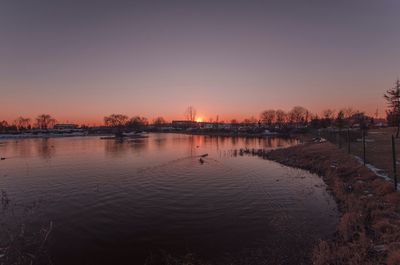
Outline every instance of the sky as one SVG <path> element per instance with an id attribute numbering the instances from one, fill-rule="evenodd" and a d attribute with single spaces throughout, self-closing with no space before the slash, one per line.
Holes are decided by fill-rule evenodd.
<path id="1" fill-rule="evenodd" d="M 49 113 L 59 121 L 92 124 L 102 123 L 103 117 L 113 113 L 145 116 L 151 119 L 160 115 L 168 119 L 183 119 L 186 107 L 192 104 L 197 110 L 197 114 L 206 120 L 219 116 L 220 120 L 242 119 L 253 115 L 257 117 L 263 109 L 289 109 L 298 104 L 317 114 L 326 108 L 338 109 L 350 106 L 372 115 L 378 109 L 379 115 L 384 116 L 386 106 L 382 94 L 391 87 L 400 73 L 400 0 L 346 0 L 326 1 L 322 0 L 230 1 L 221 0 L 183 1 L 152 0 L 138 1 L 68 0 L 0 0 L 0 120 L 12 120 L 20 116 L 33 118 L 42 113 Z"/>

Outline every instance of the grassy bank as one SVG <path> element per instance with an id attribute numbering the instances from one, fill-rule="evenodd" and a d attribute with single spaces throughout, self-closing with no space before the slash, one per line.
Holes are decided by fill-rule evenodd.
<path id="1" fill-rule="evenodd" d="M 391 136 L 396 133 L 396 128 L 383 128 L 379 129 L 373 129 L 369 130 L 366 139 L 367 139 L 366 146 L 366 161 L 371 164 L 380 169 L 387 175 L 392 177 L 393 175 L 392 149 Z M 350 147 L 351 153 L 363 158 L 363 151 L 362 142 L 358 142 L 351 142 Z M 396 150 L 398 160 L 400 157 L 400 151 L 398 146 Z M 399 146 L 400 139 L 396 139 L 396 145 Z"/>
<path id="2" fill-rule="evenodd" d="M 393 184 L 379 177 L 362 165 L 352 156 L 330 143 L 315 143 L 308 141 L 301 145 L 288 148 L 275 150 L 267 154 L 267 157 L 283 164 L 308 170 L 322 176 L 337 200 L 342 215 L 339 222 L 334 240 L 329 242 L 321 241 L 315 248 L 313 252 L 313 264 L 387 264 L 391 265 L 400 264 L 400 193 L 394 191 Z"/>
<path id="3" fill-rule="evenodd" d="M 365 158 L 367 163 L 372 165 L 381 171 L 379 172 L 391 178 L 393 177 L 392 144 L 391 139 L 392 135 L 395 135 L 397 128 L 391 127 L 387 128 L 369 129 L 366 133 L 366 141 L 365 146 L 366 154 Z M 347 130 L 344 130 L 339 133 L 338 131 L 334 132 L 325 131 L 321 131 L 320 135 L 345 150 L 349 149 L 350 153 L 363 159 L 363 151 L 362 132 L 359 130 L 351 130 L 348 138 Z M 400 139 L 395 139 L 396 143 L 397 164 L 400 164 L 399 157 L 400 159 L 400 147 L 399 149 Z M 317 136 L 318 132 L 313 134 Z M 349 138 L 351 142 L 348 142 Z"/>

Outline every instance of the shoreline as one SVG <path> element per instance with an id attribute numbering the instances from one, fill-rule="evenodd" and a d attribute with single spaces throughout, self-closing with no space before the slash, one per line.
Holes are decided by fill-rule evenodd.
<path id="1" fill-rule="evenodd" d="M 230 132 L 214 131 L 216 132 L 208 131 L 203 131 L 205 132 L 199 131 L 173 131 L 169 132 L 158 132 L 161 133 L 172 133 L 176 134 L 195 135 L 207 136 L 224 137 L 239 137 L 260 138 L 266 138 L 279 137 L 284 138 L 291 137 L 295 138 L 297 136 L 287 133 L 270 133 L 272 134 L 258 133 L 234 132 Z"/>
<path id="2" fill-rule="evenodd" d="M 55 133 L 49 133 L 45 134 L 0 134 L 0 140 L 6 140 L 25 139 L 39 139 L 44 138 L 42 139 L 49 138 L 60 138 L 79 137 L 89 136 L 91 135 L 80 133 L 79 133 L 59 134 Z"/>
<path id="3" fill-rule="evenodd" d="M 316 143 L 306 140 L 303 144 L 281 149 L 273 150 L 265 154 L 267 158 L 288 166 L 304 169 L 321 176 L 328 186 L 329 191 L 334 195 L 341 215 L 333 241 L 321 241 L 315 247 L 312 254 L 312 261 L 314 265 L 331 264 L 386 264 L 391 265 L 400 264 L 400 193 L 394 191 L 393 183 L 382 178 L 358 162 L 355 157 L 348 154 L 343 150 L 328 142 Z"/>
<path id="4" fill-rule="evenodd" d="M 156 131 L 149 131 L 145 133 L 154 133 L 167 134 L 172 133 L 172 134 L 195 135 L 217 137 L 237 137 L 260 138 L 271 138 L 275 137 L 286 138 L 291 137 L 296 138 L 295 135 L 279 133 L 270 134 L 260 133 L 245 133 L 223 132 L 202 132 L 198 131 L 194 132 L 186 131 L 170 131 L 166 132 Z M 64 134 L 58 133 L 40 133 L 38 134 L 0 134 L 0 140 L 28 139 L 53 138 L 81 137 L 89 136 L 90 137 L 97 136 L 101 137 L 106 136 L 111 136 L 114 134 L 108 133 L 99 134 L 79 133 L 68 133 Z"/>

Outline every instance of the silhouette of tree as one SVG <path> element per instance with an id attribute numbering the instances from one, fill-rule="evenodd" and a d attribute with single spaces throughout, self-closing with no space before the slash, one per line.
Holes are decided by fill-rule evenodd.
<path id="1" fill-rule="evenodd" d="M 335 110 L 329 109 L 325 109 L 324 111 L 323 109 L 322 115 L 324 119 L 323 121 L 324 127 L 327 127 L 332 125 L 333 121 L 335 118 Z"/>
<path id="2" fill-rule="evenodd" d="M 335 121 L 336 125 L 339 129 L 340 130 L 344 127 L 345 123 L 345 115 L 343 110 L 340 110 L 338 113 Z"/>
<path id="3" fill-rule="evenodd" d="M 197 111 L 196 110 L 193 106 L 190 106 L 186 109 L 185 114 L 186 120 L 194 122 L 196 118 Z"/>
<path id="4" fill-rule="evenodd" d="M 164 118 L 162 117 L 158 117 L 153 120 L 153 125 L 157 126 L 161 126 L 165 124 L 166 124 L 166 122 Z"/>
<path id="5" fill-rule="evenodd" d="M 322 122 L 318 115 L 319 114 L 314 114 L 316 115 L 311 116 L 310 125 L 313 128 L 319 128 L 323 127 Z"/>
<path id="6" fill-rule="evenodd" d="M 125 115 L 121 114 L 112 114 L 109 116 L 104 117 L 104 121 L 105 125 L 110 127 L 119 128 L 126 126 L 128 119 L 129 118 Z"/>
<path id="7" fill-rule="evenodd" d="M 349 119 L 359 111 L 352 109 L 354 108 L 348 107 L 341 110 L 342 112 L 343 110 L 344 116 L 345 119 Z"/>
<path id="8" fill-rule="evenodd" d="M 131 118 L 128 123 L 128 127 L 135 129 L 139 129 L 143 128 L 143 127 L 148 125 L 148 119 L 144 117 L 136 116 L 135 116 Z"/>
<path id="9" fill-rule="evenodd" d="M 50 128 L 54 125 L 56 121 L 51 115 L 47 114 L 42 114 L 38 116 L 37 116 L 36 120 L 36 124 L 39 129 L 41 129 L 46 130 Z"/>
<path id="10" fill-rule="evenodd" d="M 368 123 L 369 117 L 366 116 L 364 112 L 357 112 L 357 113 L 353 115 L 352 119 L 353 119 L 355 123 L 359 124 L 361 130 L 366 130 L 368 127 Z"/>
<path id="11" fill-rule="evenodd" d="M 335 116 L 335 110 L 329 109 L 324 109 L 322 113 L 324 118 L 326 119 L 333 120 Z"/>
<path id="12" fill-rule="evenodd" d="M 30 125 L 31 119 L 29 118 L 18 117 L 15 121 L 15 124 L 18 130 L 25 130 L 30 128 L 32 126 Z"/>
<path id="13" fill-rule="evenodd" d="M 3 120 L 4 121 L 0 121 L 0 128 L 1 132 L 4 132 L 8 129 L 9 125 L 7 121 Z"/>
<path id="14" fill-rule="evenodd" d="M 286 122 L 287 114 L 286 115 L 285 111 L 281 110 L 277 110 L 275 114 L 276 116 L 276 120 L 277 124 L 281 126 L 282 125 Z"/>
<path id="15" fill-rule="evenodd" d="M 391 113 L 393 120 L 394 125 L 397 126 L 396 138 L 400 137 L 399 136 L 400 128 L 400 120 L 399 122 L 400 116 L 400 80 L 398 79 L 397 79 L 394 86 L 385 92 L 387 93 L 384 94 L 384 98 L 387 102 L 388 106 L 388 112 Z"/>
<path id="16" fill-rule="evenodd" d="M 248 125 L 253 125 L 259 122 L 258 121 L 254 116 L 249 117 L 251 118 L 246 118 L 243 120 L 243 124 Z"/>
<path id="17" fill-rule="evenodd" d="M 271 109 L 272 110 L 266 110 L 261 113 L 260 118 L 263 123 L 266 124 L 270 125 L 276 121 L 276 111 Z"/>
<path id="18" fill-rule="evenodd" d="M 308 110 L 303 107 L 299 106 L 296 106 L 292 108 L 292 109 L 289 113 L 289 119 L 292 123 L 296 123 L 298 125 L 307 122 L 309 114 Z"/>
<path id="19" fill-rule="evenodd" d="M 4 120 L 0 122 L 0 126 L 3 127 L 8 127 L 9 126 L 7 121 Z"/>

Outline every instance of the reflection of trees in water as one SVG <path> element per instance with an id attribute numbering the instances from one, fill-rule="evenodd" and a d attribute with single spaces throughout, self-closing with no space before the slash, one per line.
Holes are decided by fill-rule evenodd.
<path id="1" fill-rule="evenodd" d="M 155 146 L 160 150 L 165 148 L 167 142 L 167 138 L 165 136 L 161 135 L 157 135 L 153 140 L 154 146 Z"/>
<path id="2" fill-rule="evenodd" d="M 174 134 L 171 139 L 174 146 L 180 144 L 180 143 L 184 143 L 188 141 L 188 139 L 190 139 L 193 135 L 178 134 Z"/>
<path id="3" fill-rule="evenodd" d="M 188 155 L 193 156 L 197 155 L 197 151 L 196 150 L 203 145 L 204 145 L 205 141 L 205 137 L 200 135 L 189 135 L 187 139 L 186 139 L 188 143 Z"/>
<path id="4" fill-rule="evenodd" d="M 225 139 L 224 138 L 226 137 L 220 136 L 215 136 L 211 135 L 209 136 L 205 136 L 204 141 L 206 143 L 211 146 L 215 146 L 217 151 L 220 149 L 220 145 L 224 143 Z"/>
<path id="5" fill-rule="evenodd" d="M 195 146 L 195 136 L 193 135 L 189 135 L 188 141 L 188 145 L 189 155 L 192 156 L 195 154 L 195 150 L 194 149 L 198 146 Z"/>
<path id="6" fill-rule="evenodd" d="M 243 141 L 244 145 L 249 146 L 258 147 L 256 146 L 267 148 L 276 148 L 281 146 L 285 146 L 293 144 L 297 141 L 296 140 L 291 138 L 271 137 L 255 137 L 251 138 L 243 138 Z"/>
<path id="7" fill-rule="evenodd" d="M 144 150 L 148 149 L 149 145 L 149 138 L 141 138 L 139 139 L 134 139 L 134 140 L 129 142 L 130 148 L 130 150 L 134 153 L 139 153 L 143 151 Z"/>
<path id="8" fill-rule="evenodd" d="M 237 137 L 233 137 L 232 136 L 231 141 L 232 146 L 236 146 L 238 143 L 238 138 Z"/>
<path id="9" fill-rule="evenodd" d="M 231 150 L 224 150 L 223 156 L 231 156 L 235 157 L 240 155 L 241 156 L 246 155 L 244 154 L 264 157 L 267 150 L 271 150 L 272 149 L 281 147 L 285 147 L 297 144 L 299 141 L 294 138 L 284 137 L 286 138 L 280 137 L 231 137 Z"/>
<path id="10" fill-rule="evenodd" d="M 104 149 L 105 147 L 105 154 L 112 157 L 121 156 L 127 153 L 127 152 L 129 148 L 122 140 L 105 140 Z"/>
<path id="11" fill-rule="evenodd" d="M 24 157 L 31 157 L 32 155 L 32 149 L 33 145 L 32 144 L 32 140 L 25 139 L 27 140 L 19 141 L 15 141 L 13 146 L 13 150 L 17 150 L 19 156 Z"/>
<path id="12" fill-rule="evenodd" d="M 53 144 L 53 140 L 47 138 L 43 138 L 36 141 L 36 149 L 39 156 L 40 157 L 44 159 L 51 159 L 51 157 L 53 157 L 55 153 L 56 152 L 55 147 Z"/>
<path id="13" fill-rule="evenodd" d="M 254 142 L 254 138 L 247 137 L 245 138 L 244 139 L 244 144 L 246 145 L 250 145 Z"/>
<path id="14" fill-rule="evenodd" d="M 106 155 L 114 157 L 120 157 L 126 155 L 128 152 L 139 153 L 143 150 L 148 148 L 148 138 L 145 138 L 141 139 L 119 140 L 105 140 L 105 142 L 104 146 Z"/>
<path id="15" fill-rule="evenodd" d="M 24 140 L 11 140 L 3 142 L 0 142 L 0 151 L 3 155 L 7 154 L 7 156 L 14 156 L 16 155 L 22 157 L 31 157 L 34 150 L 34 145 L 32 144 L 32 140 L 26 139 L 22 139 Z"/>
<path id="16" fill-rule="evenodd" d="M 276 148 L 279 145 L 280 139 L 268 137 L 265 141 L 264 144 L 265 148 L 266 147 Z"/>
<path id="17" fill-rule="evenodd" d="M 264 147 L 268 147 L 272 148 L 283 147 L 295 144 L 299 141 L 298 140 L 293 138 L 272 137 L 271 137 L 268 137 L 264 143 Z"/>

